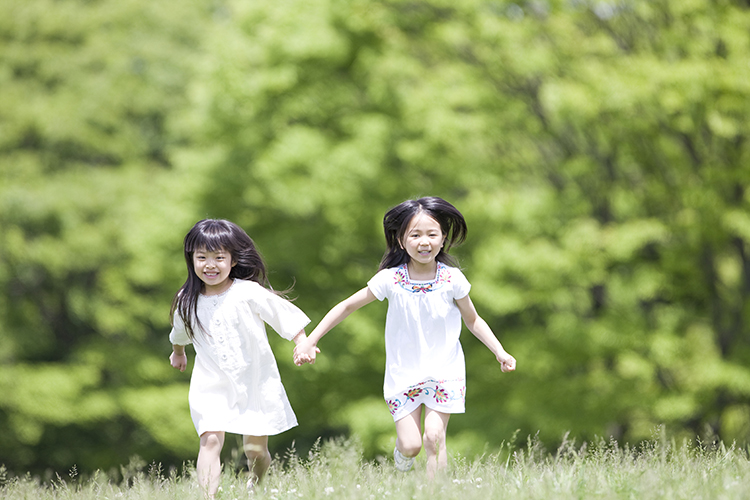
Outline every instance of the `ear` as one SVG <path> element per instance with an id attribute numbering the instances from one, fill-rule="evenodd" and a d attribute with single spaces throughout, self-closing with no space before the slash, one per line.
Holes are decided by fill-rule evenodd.
<path id="1" fill-rule="evenodd" d="M 232 261 L 231 267 L 235 267 L 236 266 L 238 262 L 234 259 Z"/>

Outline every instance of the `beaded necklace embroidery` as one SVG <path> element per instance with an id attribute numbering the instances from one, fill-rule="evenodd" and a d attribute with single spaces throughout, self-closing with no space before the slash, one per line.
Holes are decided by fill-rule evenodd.
<path id="1" fill-rule="evenodd" d="M 407 264 L 400 265 L 395 273 L 394 283 L 400 286 L 404 289 L 412 293 L 425 293 L 437 290 L 441 288 L 451 280 L 451 274 L 448 268 L 443 264 L 437 261 L 437 270 L 435 279 L 430 281 L 411 281 L 408 274 Z"/>

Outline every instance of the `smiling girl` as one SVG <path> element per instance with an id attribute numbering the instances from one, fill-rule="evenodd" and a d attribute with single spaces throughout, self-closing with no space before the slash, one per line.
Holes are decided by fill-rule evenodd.
<path id="1" fill-rule="evenodd" d="M 276 435 L 298 424 L 282 384 L 277 366 L 266 335 L 265 324 L 269 324 L 280 336 L 298 343 L 305 338 L 304 327 L 310 322 L 305 314 L 270 288 L 266 275 L 266 267 L 251 238 L 237 225 L 229 221 L 208 219 L 198 222 L 184 238 L 184 255 L 188 270 L 187 280 L 175 296 L 171 307 L 172 329 L 169 336 L 174 349 L 170 357 L 170 364 L 181 371 L 186 370 L 187 360 L 184 345 L 193 343 L 196 355 L 189 391 L 189 404 L 193 421 L 200 440 L 196 469 L 199 482 L 211 499 L 216 493 L 221 470 L 220 455 L 226 432 L 243 435 L 244 450 L 250 465 L 249 487 L 263 477 L 271 462 L 268 446 L 268 435 Z"/>
<path id="2" fill-rule="evenodd" d="M 467 229 L 464 217 L 455 207 L 441 198 L 429 197 L 404 202 L 387 212 L 383 221 L 387 247 L 378 272 L 365 287 L 332 308 L 308 337 L 295 347 L 296 364 L 313 363 L 318 352 L 317 343 L 329 331 L 351 313 L 375 300 L 389 299 L 385 328 L 386 364 L 384 396 L 395 423 L 397 436 L 394 458 L 396 467 L 404 472 L 410 470 L 424 442 L 429 477 L 447 466 L 446 432 L 450 414 L 465 412 L 465 362 L 459 339 L 462 319 L 470 331 L 493 352 L 503 372 L 515 370 L 516 360 L 506 352 L 485 321 L 478 315 L 469 295 L 470 284 L 447 252 L 451 247 L 465 240 Z M 424 436 L 421 430 L 424 407 Z"/>

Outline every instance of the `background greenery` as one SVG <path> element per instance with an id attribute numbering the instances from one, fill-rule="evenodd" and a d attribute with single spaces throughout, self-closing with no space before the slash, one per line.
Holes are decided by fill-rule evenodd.
<path id="1" fill-rule="evenodd" d="M 264 252 L 275 288 L 294 286 L 296 302 L 316 323 L 332 305 L 362 287 L 375 272 L 383 250 L 382 213 L 407 198 L 433 194 L 451 200 L 468 218 L 469 240 L 454 252 L 472 283 L 472 300 L 518 363 L 518 373 L 502 374 L 489 351 L 468 333 L 463 336 L 469 381 L 466 414 L 453 417 L 449 429 L 451 449 L 470 455 L 498 446 L 518 429 L 554 446 L 567 431 L 580 440 L 602 436 L 632 443 L 648 438 L 658 423 L 678 437 L 710 432 L 745 444 L 750 436 L 750 200 L 747 138 L 750 112 L 750 5 L 747 1 L 649 0 L 541 0 L 511 2 L 502 0 L 280 0 L 276 2 L 186 0 L 177 4 L 143 0 L 0 0 L 0 429 L 0 462 L 17 471 L 108 469 L 137 456 L 170 465 L 194 458 L 198 445 L 187 407 L 187 377 L 168 366 L 169 303 L 185 276 L 180 242 L 193 223 L 204 217 L 230 218 L 244 227 Z M 356 433 L 368 457 L 388 453 L 394 442 L 393 424 L 382 400 L 384 304 L 374 304 L 350 317 L 321 343 L 322 354 L 314 367 L 293 367 L 290 344 L 273 337 L 274 350 L 301 426 L 271 440 L 274 451 L 311 445 L 318 436 Z"/>

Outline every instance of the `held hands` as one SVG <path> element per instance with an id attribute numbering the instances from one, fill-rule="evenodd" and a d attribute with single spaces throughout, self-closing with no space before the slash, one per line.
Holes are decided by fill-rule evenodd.
<path id="1" fill-rule="evenodd" d="M 298 367 L 305 363 L 314 364 L 317 354 L 321 351 L 307 337 L 296 345 L 294 349 L 294 362 Z"/>

